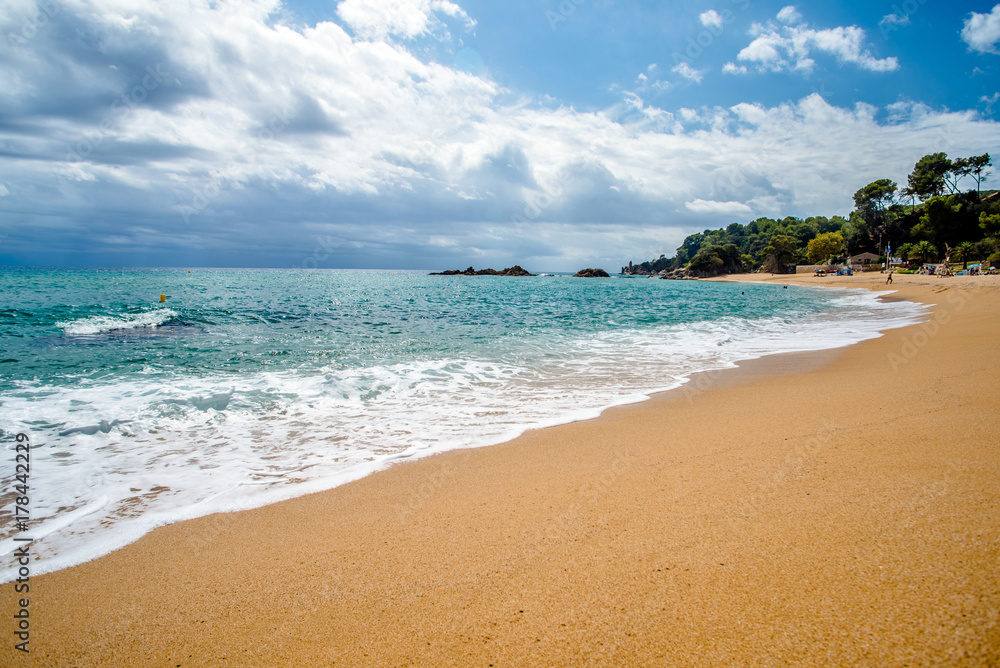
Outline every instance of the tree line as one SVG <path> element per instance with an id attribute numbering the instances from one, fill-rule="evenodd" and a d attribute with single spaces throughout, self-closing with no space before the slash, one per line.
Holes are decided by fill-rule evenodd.
<path id="1" fill-rule="evenodd" d="M 997 191 L 981 191 L 982 184 L 988 177 L 992 163 L 989 153 L 952 160 L 943 152 L 926 155 L 917 161 L 903 188 L 890 179 L 879 179 L 860 188 L 854 195 L 855 209 L 847 216 L 772 219 L 763 217 L 746 224 L 737 223 L 688 236 L 670 259 L 663 255 L 655 260 L 623 268 L 622 273 L 647 274 L 684 269 L 698 276 L 761 270 L 780 274 L 801 263 L 824 264 L 864 252 L 892 256 L 905 262 L 968 261 L 1000 262 L 1000 198 Z M 971 179 L 976 189 L 961 189 Z"/>

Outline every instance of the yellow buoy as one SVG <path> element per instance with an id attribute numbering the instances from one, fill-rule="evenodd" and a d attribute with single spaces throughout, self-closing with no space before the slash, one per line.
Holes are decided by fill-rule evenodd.
<path id="1" fill-rule="evenodd" d="M 166 295 L 161 293 L 159 302 L 162 303 L 166 301 Z"/>

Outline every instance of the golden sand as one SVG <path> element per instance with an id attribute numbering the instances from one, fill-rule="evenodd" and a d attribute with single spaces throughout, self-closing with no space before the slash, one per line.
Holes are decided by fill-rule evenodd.
<path id="1" fill-rule="evenodd" d="M 503 445 L 444 454 L 397 466 L 336 489 L 246 512 L 216 515 L 160 528 L 134 544 L 88 564 L 31 579 L 31 657 L 12 650 L 13 585 L 0 586 L 0 666 L 325 666 L 1000 665 L 1000 278 L 895 276 L 896 296 L 936 305 L 929 323 L 890 331 L 881 338 L 817 355 L 780 355 L 744 364 L 734 372 L 703 374 L 684 387 L 637 405 L 609 410 L 598 419 L 534 431 Z M 882 276 L 746 278 L 884 289 Z"/>

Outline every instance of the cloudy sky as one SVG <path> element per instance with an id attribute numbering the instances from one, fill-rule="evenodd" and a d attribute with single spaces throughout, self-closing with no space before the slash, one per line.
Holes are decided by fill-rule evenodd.
<path id="1" fill-rule="evenodd" d="M 784 4 L 757 0 L 286 0 L 3 0 L 0 11 L 0 264 L 91 265 L 443 268 L 522 265 L 537 271 L 626 264 L 668 254 L 691 232 L 764 217 L 849 214 L 854 190 L 879 177 L 904 182 L 915 161 L 929 151 L 961 156 L 988 152 L 1000 158 L 1000 5 L 899 0 Z"/>

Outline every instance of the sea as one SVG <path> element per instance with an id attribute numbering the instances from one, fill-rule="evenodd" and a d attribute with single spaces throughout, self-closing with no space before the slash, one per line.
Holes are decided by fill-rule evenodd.
<path id="1" fill-rule="evenodd" d="M 437 276 L 411 271 L 236 269 L 87 269 L 0 268 L 0 582 L 17 578 L 13 553 L 30 537 L 31 574 L 54 571 L 104 555 L 165 524 L 214 513 L 247 509 L 340 485 L 397 463 L 452 449 L 496 445 L 530 429 L 595 417 L 608 407 L 645 400 L 652 393 L 681 387 L 697 372 L 733 367 L 739 361 L 778 353 L 836 348 L 879 336 L 881 331 L 925 320 L 926 308 L 909 302 L 884 302 L 868 291 L 761 284 L 658 280 L 617 276 L 601 279 L 552 274 L 533 277 Z M 30 471 L 15 468 L 19 433 L 30 442 Z"/>

